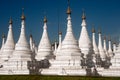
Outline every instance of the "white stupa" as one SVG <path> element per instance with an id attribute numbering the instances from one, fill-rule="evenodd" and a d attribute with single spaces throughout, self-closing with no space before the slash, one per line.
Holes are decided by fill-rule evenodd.
<path id="1" fill-rule="evenodd" d="M 68 16 L 67 21 L 68 19 L 67 25 L 67 29 L 65 37 L 62 42 L 61 44 L 61 32 L 59 35 L 59 40 L 60 38 L 59 42 L 60 40 L 59 45 L 57 51 L 55 60 L 51 60 L 50 62 L 51 64 L 50 68 L 46 70 L 45 68 L 42 72 L 42 74 L 55 75 L 86 75 L 86 73 L 85 69 L 81 69 L 81 53 L 79 48 L 78 43 L 73 34 L 72 28 L 71 17 L 70 18 L 71 12 L 70 7 L 68 7 L 67 12 Z"/>
<path id="2" fill-rule="evenodd" d="M 31 51 L 33 52 L 33 39 L 32 35 L 30 35 L 30 39 L 29 42 Z"/>
<path id="3" fill-rule="evenodd" d="M 111 62 L 112 64 L 111 68 L 117 68 L 115 69 L 119 68 L 120 70 L 120 42 L 119 45 L 115 48 L 117 48 L 115 54 L 114 52 L 114 56 L 115 57 L 111 58 Z"/>
<path id="4" fill-rule="evenodd" d="M 59 54 L 61 53 L 61 49 L 62 41 L 62 32 L 59 32 L 59 44 L 57 49 L 55 53 L 56 56 L 56 53 Z"/>
<path id="5" fill-rule="evenodd" d="M 111 40 L 109 37 L 108 44 L 108 53 L 110 58 L 113 57 L 114 53 L 113 55 L 112 47 Z"/>
<path id="6" fill-rule="evenodd" d="M 113 42 L 113 54 L 117 53 L 116 52 L 116 42 Z"/>
<path id="7" fill-rule="evenodd" d="M 33 41 L 33 50 L 35 53 L 35 55 L 38 51 L 38 48 L 35 43 L 35 41 Z"/>
<path id="8" fill-rule="evenodd" d="M 97 55 L 99 55 L 99 51 L 96 43 L 95 34 L 95 30 L 96 29 L 92 28 L 92 41 L 94 53 Z"/>
<path id="9" fill-rule="evenodd" d="M 113 57 L 111 57 L 111 64 L 112 64 L 109 69 L 104 69 L 101 74 L 101 75 L 106 76 L 113 76 L 117 77 L 118 76 L 119 78 L 120 74 L 120 42 L 117 47 L 115 48 L 117 48 L 115 52 Z"/>
<path id="10" fill-rule="evenodd" d="M 67 21 L 68 19 L 67 25 L 67 29 L 65 37 L 62 42 L 63 43 L 59 45 L 61 45 L 61 50 L 60 48 L 61 51 L 60 52 L 56 54 L 56 60 L 59 60 L 61 61 L 64 60 L 62 61 L 67 60 L 79 59 L 80 60 L 81 55 L 80 50 L 78 46 L 78 43 L 73 34 L 72 28 L 71 17 L 70 18 L 71 12 L 70 7 L 68 7 L 67 12 L 68 16 Z"/>
<path id="11" fill-rule="evenodd" d="M 39 44 L 38 49 L 38 53 L 36 55 L 36 59 L 39 61 L 43 59 L 51 59 L 52 57 L 52 50 L 50 42 L 47 31 L 47 21 L 46 17 L 44 17 L 44 21 L 43 32 L 42 37 Z"/>
<path id="12" fill-rule="evenodd" d="M 24 13 L 22 13 L 21 20 L 22 20 L 21 25 L 21 30 L 19 39 L 15 46 L 15 49 L 12 56 L 7 64 L 6 63 L 8 70 L 9 68 L 8 72 L 9 70 L 8 74 L 29 74 L 29 72 L 27 64 L 28 61 L 31 61 L 31 53 L 32 53 L 30 49 L 30 47 L 27 41 L 25 33 L 25 18 Z"/>
<path id="13" fill-rule="evenodd" d="M 3 61 L 7 61 L 11 56 L 14 50 L 15 46 L 13 35 L 12 26 L 12 19 L 10 17 L 9 25 L 9 29 L 6 42 L 5 43 L 2 53 L 1 57 Z"/>
<path id="14" fill-rule="evenodd" d="M 5 42 L 5 34 L 3 32 L 2 37 L 2 43 L 0 51 L 1 50 L 2 50 L 4 46 Z"/>
<path id="15" fill-rule="evenodd" d="M 103 48 L 107 57 L 109 57 L 109 56 L 106 43 L 106 36 L 104 36 L 103 43 Z"/>
<path id="16" fill-rule="evenodd" d="M 5 42 L 5 36 L 6 35 L 2 34 L 2 43 L 0 51 L 0 62 L 3 62 L 2 58 L 2 54 Z"/>
<path id="17" fill-rule="evenodd" d="M 37 47 L 33 38 L 32 34 L 30 34 L 30 37 L 29 42 L 31 51 L 36 54 L 38 52 Z"/>
<path id="18" fill-rule="evenodd" d="M 96 29 L 92 28 L 92 42 L 94 54 L 93 60 L 95 60 L 94 62 L 95 62 L 98 67 L 100 64 L 100 56 L 98 48 L 96 42 L 95 34 L 95 30 Z M 95 58 L 96 59 L 94 59 L 94 58 Z"/>
<path id="19" fill-rule="evenodd" d="M 100 29 L 98 33 L 99 37 L 98 46 L 100 56 L 103 62 L 104 61 L 106 60 L 106 55 L 102 45 L 102 40 L 101 36 L 101 32 Z"/>
<path id="20" fill-rule="evenodd" d="M 84 58 L 87 58 L 87 55 L 92 53 L 92 44 L 89 37 L 86 26 L 86 17 L 84 12 L 83 11 L 82 20 L 82 24 L 81 25 L 82 27 L 79 39 L 79 48 L 80 48 L 82 53 L 84 54 Z"/>

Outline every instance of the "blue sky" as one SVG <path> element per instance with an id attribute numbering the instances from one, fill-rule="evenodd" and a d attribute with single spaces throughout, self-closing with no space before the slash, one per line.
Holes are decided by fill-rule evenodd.
<path id="1" fill-rule="evenodd" d="M 49 37 L 52 43 L 58 36 L 57 37 L 58 29 L 58 24 L 60 27 L 60 29 L 63 33 L 63 39 L 66 32 L 67 18 L 66 10 L 67 8 L 67 0 L 0 0 L 0 36 L 4 33 L 7 35 L 8 29 L 9 24 L 8 23 L 10 16 L 12 17 L 13 21 L 13 29 L 15 42 L 17 42 L 18 38 L 19 38 L 21 25 L 21 21 L 20 16 L 21 18 L 22 9 L 24 6 L 24 13 L 26 17 L 26 34 L 28 41 L 29 39 L 29 35 L 32 34 L 34 39 L 36 42 L 38 44 L 41 38 L 42 33 L 43 29 L 43 20 L 44 16 L 47 16 L 48 22 L 48 31 Z M 86 14 L 86 19 L 88 32 L 91 37 L 91 31 L 93 23 L 94 25 L 97 33 L 98 28 L 101 28 L 103 35 L 111 35 L 114 39 L 118 38 L 119 35 L 120 37 L 120 0 L 70 0 L 70 6 L 72 10 L 72 14 L 71 14 L 73 30 L 76 39 L 78 39 L 80 34 L 81 28 L 81 21 L 82 9 L 84 9 Z M 0 42 L 1 42 L 1 38 L 0 37 Z"/>

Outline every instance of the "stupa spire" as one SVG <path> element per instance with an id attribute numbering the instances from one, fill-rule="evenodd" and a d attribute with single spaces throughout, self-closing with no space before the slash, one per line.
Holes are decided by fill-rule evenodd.
<path id="1" fill-rule="evenodd" d="M 109 57 L 108 52 L 106 42 L 106 36 L 104 36 L 103 43 L 103 47 L 107 57 L 108 55 Z"/>
<path id="2" fill-rule="evenodd" d="M 102 45 L 102 41 L 101 34 L 101 30 L 99 29 L 98 33 L 99 37 L 98 46 L 100 56 L 103 62 L 104 61 L 106 60 L 106 55 Z"/>
<path id="3" fill-rule="evenodd" d="M 62 32 L 59 32 L 59 44 L 63 43 L 62 42 Z"/>
<path id="4" fill-rule="evenodd" d="M 107 51 L 106 42 L 106 36 L 104 36 L 103 42 L 104 46 L 104 50 Z"/>
<path id="5" fill-rule="evenodd" d="M 2 37 L 2 46 L 4 46 L 5 42 L 5 34 L 3 32 Z"/>
<path id="6" fill-rule="evenodd" d="M 71 55 L 75 55 L 80 57 L 81 53 L 80 54 L 80 49 L 79 49 L 77 41 L 74 36 L 73 33 L 72 29 L 71 16 L 70 17 L 71 13 L 71 10 L 69 5 L 70 4 L 68 4 L 67 15 L 68 15 L 67 22 L 67 29 L 65 37 L 62 42 L 61 47 L 61 48 L 60 52 L 57 52 L 56 57 L 57 60 L 63 60 L 61 59 L 66 60 L 71 60 L 73 56 Z M 68 1 L 68 3 L 69 3 L 69 0 Z"/>
<path id="7" fill-rule="evenodd" d="M 26 38 L 25 29 L 25 17 L 23 9 L 22 10 L 21 23 L 21 29 L 20 36 L 17 43 L 16 43 L 14 52 L 13 53 L 13 58 L 11 59 L 15 59 L 16 58 L 18 59 L 17 60 L 24 61 L 28 61 L 32 59 L 30 59 L 31 55 L 31 52 L 30 47 Z M 18 55 L 18 54 L 19 54 L 20 55 Z M 24 56 L 26 57 L 23 57 Z M 17 57 L 18 57 L 20 58 L 18 58 Z"/>
<path id="8" fill-rule="evenodd" d="M 82 19 L 83 20 L 87 19 L 86 18 L 84 9 L 83 8 Z"/>
<path id="9" fill-rule="evenodd" d="M 12 25 L 13 21 L 12 23 L 12 18 L 10 18 L 9 23 L 9 28 L 7 37 L 4 47 L 2 54 L 2 59 L 4 60 L 8 60 L 12 54 L 13 51 L 15 47 L 14 39 L 13 36 Z"/>
<path id="10" fill-rule="evenodd" d="M 114 40 L 113 45 L 113 51 L 115 54 L 116 50 L 116 42 Z"/>
<path id="11" fill-rule="evenodd" d="M 100 60 L 100 56 L 97 44 L 96 43 L 95 33 L 96 35 L 95 30 L 95 28 L 93 26 L 92 31 L 92 42 L 94 54 L 93 57 L 93 61 L 95 59 L 96 66 L 97 65 L 101 65 L 99 64 Z"/>
<path id="12" fill-rule="evenodd" d="M 59 32 L 59 45 L 57 49 L 57 52 L 58 54 L 61 49 L 62 39 L 62 32 Z"/>
<path id="13" fill-rule="evenodd" d="M 113 54 L 111 41 L 111 37 L 109 35 L 108 46 L 109 46 L 108 49 L 109 57 L 113 57 Z"/>
<path id="14" fill-rule="evenodd" d="M 31 33 L 30 35 L 30 42 L 29 40 L 30 46 L 30 48 L 33 52 L 33 38 Z"/>
<path id="15" fill-rule="evenodd" d="M 27 38 L 26 40 L 25 27 L 25 21 L 24 8 L 22 8 L 22 12 L 21 21 L 21 29 L 20 36 L 18 42 L 18 43 L 22 43 L 23 44 L 28 45 Z"/>
<path id="16" fill-rule="evenodd" d="M 2 37 L 2 43 L 0 51 L 0 58 L 2 58 L 2 53 L 4 48 L 5 40 L 5 34 L 3 32 Z M 2 62 L 1 60 L 0 62 Z"/>
<path id="17" fill-rule="evenodd" d="M 47 19 L 45 15 L 44 20 L 43 32 L 42 37 L 39 44 L 38 48 L 38 52 L 36 56 L 37 61 L 38 60 L 45 59 L 50 59 L 52 55 L 52 51 L 50 41 L 48 36 L 47 27 Z"/>
<path id="18" fill-rule="evenodd" d="M 94 53 L 97 55 L 99 54 L 98 48 L 96 43 L 95 34 L 95 28 L 92 28 L 92 41 Z"/>
<path id="19" fill-rule="evenodd" d="M 82 25 L 82 27 L 79 39 L 79 47 L 84 55 L 85 58 L 87 54 L 91 52 L 92 48 L 91 50 L 92 46 L 87 30 L 86 25 L 86 20 L 84 19 L 86 19 L 84 11 L 83 10 L 82 21 L 81 27 Z"/>

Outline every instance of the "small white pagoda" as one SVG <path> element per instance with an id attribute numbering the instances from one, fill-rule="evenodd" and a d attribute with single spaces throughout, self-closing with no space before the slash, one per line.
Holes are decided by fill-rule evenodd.
<path id="1" fill-rule="evenodd" d="M 106 43 L 106 36 L 104 36 L 103 43 L 103 48 L 105 52 L 106 56 L 106 57 L 110 57 L 109 56 Z"/>
<path id="2" fill-rule="evenodd" d="M 104 61 L 106 60 L 106 54 L 103 48 L 102 44 L 101 31 L 99 29 L 98 36 L 99 34 L 98 46 L 100 56 L 103 62 Z"/>
<path id="3" fill-rule="evenodd" d="M 101 60 L 98 48 L 96 42 L 95 34 L 95 30 L 96 29 L 92 28 L 92 42 L 94 54 L 93 59 L 95 63 L 96 66 L 100 66 L 100 60 Z M 95 58 L 95 59 L 94 60 L 94 58 Z"/>
<path id="4" fill-rule="evenodd" d="M 112 46 L 111 39 L 109 36 L 108 45 L 108 53 L 110 58 L 112 58 L 114 55 L 112 50 Z"/>
<path id="5" fill-rule="evenodd" d="M 0 51 L 0 64 L 1 66 L 4 61 L 2 59 L 2 54 L 5 42 L 5 34 L 2 34 L 2 43 Z"/>

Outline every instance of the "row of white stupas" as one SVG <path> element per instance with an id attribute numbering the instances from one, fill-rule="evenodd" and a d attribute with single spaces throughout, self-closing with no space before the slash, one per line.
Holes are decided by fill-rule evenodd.
<path id="1" fill-rule="evenodd" d="M 63 33 L 59 32 L 59 44 L 57 48 L 57 44 L 56 41 L 53 47 L 51 44 L 48 36 L 47 29 L 47 19 L 45 16 L 44 21 L 43 32 L 38 48 L 36 47 L 31 34 L 29 42 L 29 44 L 26 38 L 25 31 L 25 17 L 23 13 L 22 12 L 21 21 L 21 29 L 20 36 L 17 43 L 14 42 L 13 34 L 12 29 L 12 19 L 10 19 L 9 24 L 9 28 L 7 38 L 5 42 L 5 38 L 3 35 L 2 47 L 1 45 L 0 56 L 0 74 L 2 75 L 21 74 L 33 74 L 52 75 L 81 75 L 83 76 L 88 75 L 92 75 L 97 76 L 95 75 L 108 76 L 120 76 L 120 46 L 119 44 L 116 48 L 116 44 L 111 45 L 111 41 L 109 38 L 109 46 L 107 50 L 106 43 L 106 39 L 102 42 L 101 32 L 99 30 L 98 37 L 99 35 L 98 47 L 97 45 L 95 35 L 95 29 L 92 29 L 92 42 L 90 39 L 87 31 L 86 24 L 86 17 L 83 11 L 82 19 L 82 23 L 81 25 L 82 27 L 80 35 L 79 40 L 76 40 L 73 33 L 72 27 L 71 14 L 71 10 L 69 6 L 68 5 L 67 13 L 68 17 L 67 18 L 67 28 L 65 36 L 63 40 L 62 39 L 62 34 Z M 101 45 L 104 44 L 104 47 Z M 113 50 L 112 48 L 113 45 Z"/>

